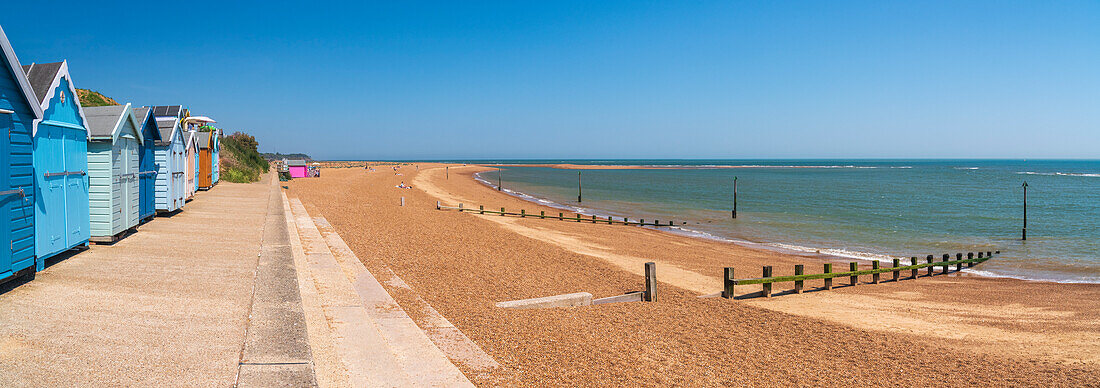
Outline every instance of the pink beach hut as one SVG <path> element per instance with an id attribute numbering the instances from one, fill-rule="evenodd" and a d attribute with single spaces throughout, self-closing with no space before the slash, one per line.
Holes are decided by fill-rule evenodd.
<path id="1" fill-rule="evenodd" d="M 289 173 L 292 178 L 300 178 L 309 177 L 309 172 L 307 164 L 304 160 L 289 160 L 287 162 Z"/>

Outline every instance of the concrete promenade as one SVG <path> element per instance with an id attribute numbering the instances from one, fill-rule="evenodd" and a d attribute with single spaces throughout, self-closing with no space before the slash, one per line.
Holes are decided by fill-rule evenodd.
<path id="1" fill-rule="evenodd" d="M 277 183 L 268 177 L 255 184 L 221 183 L 210 191 L 202 192 L 180 213 L 139 226 L 139 231 L 110 246 L 94 246 L 89 250 L 54 260 L 34 281 L 0 284 L 0 386 L 310 386 L 315 382 L 298 285 Z"/>

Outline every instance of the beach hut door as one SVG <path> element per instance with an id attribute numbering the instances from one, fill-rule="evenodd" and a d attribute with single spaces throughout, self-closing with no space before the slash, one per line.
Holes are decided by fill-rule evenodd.
<path id="1" fill-rule="evenodd" d="M 45 233 L 35 236 L 44 252 L 57 252 L 64 248 L 67 223 L 66 213 L 68 209 L 65 200 L 65 183 L 67 179 L 63 144 L 64 140 L 62 128 L 51 125 L 39 125 L 40 130 L 47 133 L 39 133 L 39 137 L 35 143 L 36 152 L 43 152 L 50 157 L 40 159 L 42 169 L 35 172 L 41 175 L 42 186 L 38 188 L 43 206 L 40 210 L 44 218 L 36 221 L 41 224 L 38 229 Z"/>
<path id="2" fill-rule="evenodd" d="M 13 203 L 21 197 L 15 195 L 0 195 L 0 242 L 9 242 L 9 244 L 0 244 L 0 274 L 12 270 L 11 236 L 11 220 Z M 11 190 L 10 181 L 10 165 L 11 161 L 9 140 L 8 136 L 14 128 L 14 122 L 10 114 L 0 113 L 0 135 L 6 135 L 0 138 L 0 192 Z"/>
<path id="3" fill-rule="evenodd" d="M 138 155 L 136 139 L 125 138 L 120 140 L 123 145 L 122 152 L 123 168 L 122 195 L 123 213 L 124 224 L 126 228 L 137 224 L 137 216 L 139 203 L 137 199 L 138 193 Z"/>

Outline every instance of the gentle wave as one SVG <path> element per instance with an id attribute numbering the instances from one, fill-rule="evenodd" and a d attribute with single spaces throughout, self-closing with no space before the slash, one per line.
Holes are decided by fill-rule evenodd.
<path id="1" fill-rule="evenodd" d="M 959 170 L 977 170 L 981 168 L 977 167 L 954 167 L 954 169 Z"/>
<path id="2" fill-rule="evenodd" d="M 963 272 L 979 276 L 997 278 L 1007 278 L 1030 281 L 1048 282 L 1066 284 L 1100 284 L 1100 277 L 1082 277 L 1066 279 L 1034 277 L 1031 277 L 1019 275 L 1001 274 L 988 271 L 975 269 L 971 268 L 963 269 Z"/>
<path id="3" fill-rule="evenodd" d="M 1031 175 L 1054 176 L 1062 176 L 1085 177 L 1100 177 L 1100 173 L 1075 173 L 1053 172 L 1039 172 L 1025 171 L 1021 171 L 1016 174 Z"/>

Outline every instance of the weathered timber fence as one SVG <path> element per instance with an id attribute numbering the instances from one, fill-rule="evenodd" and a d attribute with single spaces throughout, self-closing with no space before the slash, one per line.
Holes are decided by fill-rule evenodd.
<path id="1" fill-rule="evenodd" d="M 499 211 L 491 210 L 487 210 L 481 205 L 477 209 L 465 207 L 461 202 L 458 206 L 446 206 L 437 201 L 436 210 L 456 210 L 460 212 L 474 212 L 480 214 L 496 214 L 502 216 L 518 216 L 522 218 L 526 218 L 553 219 L 567 221 L 586 222 L 613 225 L 650 226 L 673 226 L 677 225 L 675 221 L 668 221 L 667 224 L 657 220 L 647 223 L 645 219 L 632 220 L 626 216 L 620 219 L 609 216 L 605 218 L 601 218 L 595 215 L 588 217 L 578 214 L 574 216 L 567 216 L 563 213 L 558 213 L 558 216 L 548 215 L 544 211 L 540 211 L 538 215 L 531 213 L 527 213 L 525 209 L 522 209 L 518 212 L 508 212 L 502 207 Z M 681 221 L 679 225 L 686 225 L 687 223 Z"/>
<path id="2" fill-rule="evenodd" d="M 933 267 L 942 267 L 944 275 L 952 265 L 956 266 L 956 271 L 961 271 L 964 263 L 968 268 L 991 259 L 994 252 L 999 255 L 1000 251 L 987 251 L 967 254 L 964 260 L 962 252 L 955 255 L 956 260 L 951 260 L 949 254 L 943 254 L 943 261 L 933 262 L 933 255 L 926 256 L 926 263 L 917 264 L 917 257 L 910 258 L 910 265 L 902 266 L 899 259 L 894 259 L 891 268 L 881 268 L 879 261 L 873 261 L 871 270 L 859 270 L 856 262 L 849 262 L 849 272 L 832 272 L 832 263 L 824 263 L 822 273 L 816 274 L 804 274 L 804 265 L 795 265 L 795 275 L 779 276 L 772 276 L 773 266 L 764 266 L 762 270 L 762 277 L 754 278 L 736 279 L 734 267 L 725 267 L 723 274 L 723 290 L 721 294 L 722 298 L 734 298 L 736 286 L 760 284 L 762 289 L 760 295 L 764 297 L 772 296 L 773 283 L 794 282 L 794 293 L 803 293 L 806 280 L 824 280 L 823 290 L 829 290 L 833 288 L 833 278 L 848 277 L 851 286 L 859 285 L 859 276 L 872 275 L 871 285 L 881 283 L 880 274 L 891 272 L 893 281 L 901 281 L 901 271 L 910 271 L 909 279 L 915 279 L 919 276 L 918 270 L 922 268 L 928 268 L 928 276 L 934 276 Z"/>

